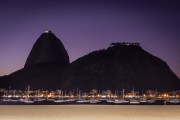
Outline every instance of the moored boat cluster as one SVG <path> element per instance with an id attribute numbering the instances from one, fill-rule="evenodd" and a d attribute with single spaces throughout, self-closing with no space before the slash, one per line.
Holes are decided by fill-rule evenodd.
<path id="1" fill-rule="evenodd" d="M 94 89 L 89 92 L 84 92 L 81 90 L 77 89 L 77 90 L 68 91 L 58 90 L 54 91 L 34 90 L 36 91 L 30 90 L 30 89 L 29 85 L 25 91 L 17 90 L 9 90 L 1 89 L 0 92 L 0 97 L 2 102 L 20 102 L 28 104 L 44 102 L 45 100 L 46 102 L 61 103 L 84 104 L 103 104 L 101 103 L 108 104 L 154 104 L 160 101 L 164 103 L 164 104 L 168 103 L 175 104 L 179 104 L 180 102 L 180 91 L 166 92 L 159 92 L 151 90 L 149 90 L 144 93 L 142 91 L 141 95 L 139 91 L 135 91 L 133 90 L 129 92 L 124 90 L 120 91 L 116 91 L 112 92 L 111 90 L 99 91 L 95 89 Z"/>

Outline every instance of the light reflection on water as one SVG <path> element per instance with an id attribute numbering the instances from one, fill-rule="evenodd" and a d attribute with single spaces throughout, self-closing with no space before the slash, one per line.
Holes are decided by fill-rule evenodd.
<path id="1" fill-rule="evenodd" d="M 26 106 L 22 105 L 11 105 L 9 106 L 4 105 L 0 106 L 0 120 L 52 120 L 102 120 L 153 120 L 176 120 L 180 119 L 180 106 L 168 106 L 164 105 L 160 106 L 156 105 L 150 106 L 142 106 L 134 105 L 136 106 L 123 105 L 119 106 L 113 105 L 83 105 L 35 105 L 37 106 L 30 105 Z"/>

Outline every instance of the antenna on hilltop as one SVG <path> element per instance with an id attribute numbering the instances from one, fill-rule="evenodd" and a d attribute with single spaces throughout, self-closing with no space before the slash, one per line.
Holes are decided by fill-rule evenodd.
<path id="1" fill-rule="evenodd" d="M 52 33 L 51 30 L 46 30 L 45 33 Z"/>

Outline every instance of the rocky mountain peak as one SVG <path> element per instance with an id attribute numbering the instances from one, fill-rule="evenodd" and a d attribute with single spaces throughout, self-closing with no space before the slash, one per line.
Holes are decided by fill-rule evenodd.
<path id="1" fill-rule="evenodd" d="M 65 65 L 69 64 L 69 57 L 66 50 L 65 49 L 61 41 L 50 31 L 45 31 L 45 33 L 42 33 L 40 37 L 38 38 L 33 47 L 29 55 L 25 64 L 25 67 L 31 66 L 32 65 L 46 63 L 55 62 L 60 64 Z"/>

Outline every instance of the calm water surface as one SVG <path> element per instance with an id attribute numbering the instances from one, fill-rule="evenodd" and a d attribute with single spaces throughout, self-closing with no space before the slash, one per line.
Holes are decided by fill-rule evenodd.
<path id="1" fill-rule="evenodd" d="M 1 105 L 0 108 L 0 120 L 180 120 L 180 106 L 165 106 L 167 105 L 161 106 L 156 105 L 150 106 L 133 106 L 123 105 L 119 106 L 113 105 L 99 105 L 61 105 L 57 106 L 53 105 L 38 105 L 34 106 L 28 105 L 29 106 L 19 105 L 14 105 L 16 106 L 10 105 Z"/>

